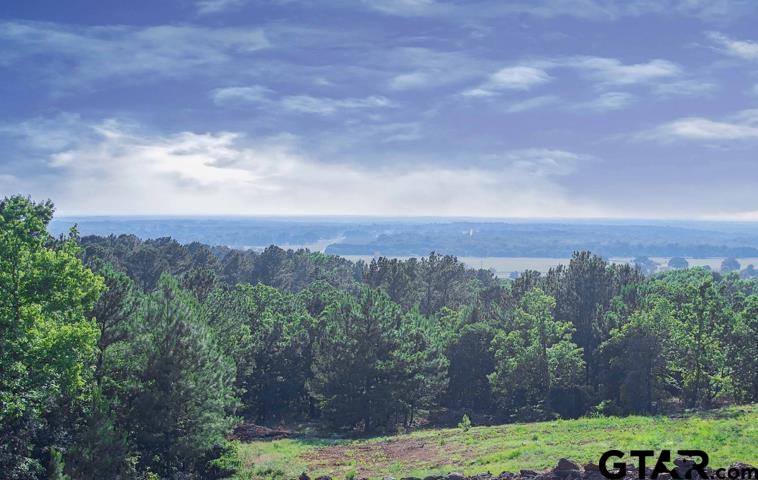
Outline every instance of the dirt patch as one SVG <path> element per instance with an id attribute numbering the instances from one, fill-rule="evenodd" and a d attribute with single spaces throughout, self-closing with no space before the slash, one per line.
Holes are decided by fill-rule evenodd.
<path id="1" fill-rule="evenodd" d="M 403 465 L 404 469 L 412 470 L 416 469 L 431 470 L 447 465 L 458 463 L 472 457 L 473 449 L 459 444 L 445 444 L 442 437 L 421 438 L 423 439 L 402 438 L 380 441 L 358 442 L 350 444 L 330 446 L 317 449 L 304 454 L 302 458 L 306 461 L 312 471 L 326 472 L 335 475 L 349 471 L 355 471 L 358 476 L 372 477 L 391 471 L 393 465 Z"/>

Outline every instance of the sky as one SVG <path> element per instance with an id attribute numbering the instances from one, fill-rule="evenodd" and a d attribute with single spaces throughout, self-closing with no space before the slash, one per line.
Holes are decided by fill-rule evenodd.
<path id="1" fill-rule="evenodd" d="M 100 0 L 0 1 L 0 196 L 19 193 L 53 201 L 62 215 L 357 215 L 572 218 L 652 218 L 758 220 L 758 2 L 751 0 L 322 0 Z"/>

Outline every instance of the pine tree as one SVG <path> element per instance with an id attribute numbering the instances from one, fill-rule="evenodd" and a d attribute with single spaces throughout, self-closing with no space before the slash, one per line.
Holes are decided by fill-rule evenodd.
<path id="1" fill-rule="evenodd" d="M 175 278 L 165 275 L 160 278 L 157 289 L 146 300 L 140 313 L 142 328 L 129 353 L 137 362 L 135 376 L 132 381 L 125 421 L 133 433 L 133 444 L 141 455 L 142 466 L 166 476 L 175 471 L 192 471 L 195 467 L 194 462 L 209 450 L 222 443 L 233 424 L 232 414 L 236 404 L 233 387 L 235 371 L 233 363 L 218 345 L 213 331 L 200 317 L 194 296 L 180 289 Z"/>

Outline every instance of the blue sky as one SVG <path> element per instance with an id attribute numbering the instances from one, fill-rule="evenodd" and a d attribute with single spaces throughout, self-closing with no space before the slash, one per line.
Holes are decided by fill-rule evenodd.
<path id="1" fill-rule="evenodd" d="M 317 214 L 539 217 L 701 218 L 758 220 L 758 3 L 750 0 L 534 0 L 512 1 L 379 0 L 270 0 L 54 1 L 28 0 L 0 4 L 0 191 L 54 199 L 61 214 Z"/>

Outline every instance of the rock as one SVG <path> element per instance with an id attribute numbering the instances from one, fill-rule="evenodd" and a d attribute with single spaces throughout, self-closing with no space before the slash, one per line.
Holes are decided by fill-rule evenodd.
<path id="1" fill-rule="evenodd" d="M 298 478 L 298 480 L 310 480 L 310 478 L 304 471 Z"/>
<path id="2" fill-rule="evenodd" d="M 675 470 L 677 473 L 679 478 L 689 478 L 693 480 L 697 480 L 701 478 L 697 471 L 692 470 L 692 468 L 695 464 L 695 462 L 689 459 L 681 457 L 677 457 L 673 462 L 676 466 Z"/>
<path id="3" fill-rule="evenodd" d="M 492 478 L 492 474 L 489 472 L 485 472 L 487 473 L 480 473 L 474 476 L 474 480 L 491 480 Z"/>
<path id="4" fill-rule="evenodd" d="M 563 480 L 568 480 L 581 478 L 582 472 L 579 470 L 555 470 L 549 475 L 552 477 Z"/>
<path id="5" fill-rule="evenodd" d="M 563 477 L 551 472 L 541 474 L 534 478 L 534 480 L 564 480 Z"/>
<path id="6" fill-rule="evenodd" d="M 523 469 L 521 470 L 520 471 L 520 475 L 523 477 L 535 477 L 539 475 L 538 472 L 537 472 L 533 470 Z"/>
<path id="7" fill-rule="evenodd" d="M 576 463 L 572 461 L 565 458 L 561 458 L 558 462 L 557 466 L 553 471 L 565 471 L 567 470 L 576 471 L 580 470 L 580 466 Z"/>
<path id="8" fill-rule="evenodd" d="M 331 480 L 333 479 L 329 476 L 321 476 L 319 477 L 318 477 L 314 480 Z"/>
<path id="9" fill-rule="evenodd" d="M 511 472 L 505 471 L 503 471 L 497 478 L 497 480 L 513 480 L 515 476 L 515 474 Z"/>
<path id="10" fill-rule="evenodd" d="M 431 475 L 424 477 L 424 479 L 422 480 L 444 480 L 445 478 L 446 477 L 435 475 Z M 403 480 L 407 480 L 405 479 L 400 479 Z M 410 477 L 408 478 L 412 478 L 414 477 Z"/>
<path id="11" fill-rule="evenodd" d="M 462 473 L 454 472 L 450 472 L 445 478 L 445 480 L 466 480 L 466 478 Z"/>
<path id="12" fill-rule="evenodd" d="M 599 472 L 599 466 L 591 462 L 588 463 L 583 466 L 585 472 Z"/>
<path id="13" fill-rule="evenodd" d="M 606 480 L 606 477 L 599 471 L 585 471 L 582 477 L 583 480 Z"/>
<path id="14" fill-rule="evenodd" d="M 390 476 L 387 476 L 383 477 L 383 480 L 395 480 L 395 478 Z"/>

